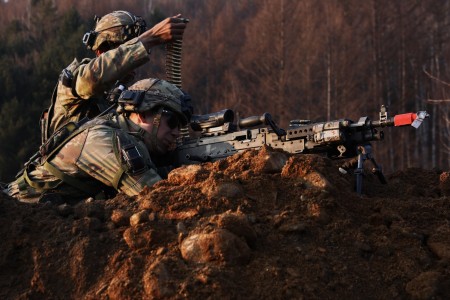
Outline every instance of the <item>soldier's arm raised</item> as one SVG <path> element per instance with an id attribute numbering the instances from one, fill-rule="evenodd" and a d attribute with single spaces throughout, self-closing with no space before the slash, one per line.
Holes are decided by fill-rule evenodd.
<path id="1" fill-rule="evenodd" d="M 181 14 L 168 18 L 155 25 L 155 26 L 141 34 L 138 38 L 144 45 L 147 50 L 149 50 L 154 46 L 170 42 L 174 40 L 182 39 L 186 27 L 187 19 L 181 18 Z"/>

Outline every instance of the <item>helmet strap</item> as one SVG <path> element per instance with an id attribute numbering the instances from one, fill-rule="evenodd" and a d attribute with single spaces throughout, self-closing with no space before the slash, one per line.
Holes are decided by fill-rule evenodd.
<path id="1" fill-rule="evenodd" d="M 158 143 L 157 139 L 157 135 L 161 120 L 163 108 L 161 105 L 158 110 L 155 116 L 154 115 L 152 131 L 150 135 L 150 139 L 151 143 L 150 148 L 151 146 L 150 152 L 157 153 L 158 153 L 157 143 Z"/>
<path id="2" fill-rule="evenodd" d="M 136 137 L 141 140 L 143 140 L 145 135 L 148 134 L 145 130 L 135 123 L 129 119 L 124 117 L 125 116 L 121 114 L 118 118 L 119 126 L 130 134 Z"/>
<path id="3" fill-rule="evenodd" d="M 153 120 L 153 124 L 151 133 L 148 132 L 135 123 L 130 120 L 122 115 L 119 116 L 119 124 L 121 128 L 128 128 L 128 132 L 132 135 L 140 139 L 140 140 L 144 140 L 147 135 L 150 141 L 149 149 L 150 153 L 154 153 L 158 154 L 158 150 L 157 143 L 158 145 L 157 136 L 158 131 L 160 125 L 163 107 L 160 107 L 155 115 Z"/>

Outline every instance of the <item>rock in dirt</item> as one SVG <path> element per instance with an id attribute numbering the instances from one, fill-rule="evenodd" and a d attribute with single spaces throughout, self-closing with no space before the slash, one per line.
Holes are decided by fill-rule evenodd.
<path id="1" fill-rule="evenodd" d="M 129 222 L 131 226 L 135 226 L 149 221 L 149 215 L 148 211 L 144 210 L 142 210 L 137 213 L 133 214 L 130 218 Z"/>
<path id="2" fill-rule="evenodd" d="M 230 264 L 237 264 L 241 265 L 247 263 L 250 258 L 250 249 L 246 243 L 236 235 L 225 229 L 217 229 L 210 233 L 200 233 L 191 235 L 182 241 L 180 247 L 182 257 L 188 262 L 202 263 L 214 261 L 223 262 Z"/>
<path id="3" fill-rule="evenodd" d="M 176 294 L 176 287 L 166 266 L 163 261 L 157 260 L 146 270 L 143 276 L 143 284 L 146 295 L 152 298 L 159 299 L 163 298 L 172 297 Z"/>
<path id="4" fill-rule="evenodd" d="M 111 215 L 111 221 L 117 226 L 125 226 L 130 225 L 130 220 L 131 214 L 129 211 L 121 209 L 114 209 Z"/>
<path id="5" fill-rule="evenodd" d="M 147 247 L 149 247 L 152 241 L 153 235 L 154 235 L 154 231 L 145 226 L 141 225 L 138 225 L 127 228 L 124 232 L 123 237 L 126 243 L 130 248 L 130 249 L 135 250 Z"/>

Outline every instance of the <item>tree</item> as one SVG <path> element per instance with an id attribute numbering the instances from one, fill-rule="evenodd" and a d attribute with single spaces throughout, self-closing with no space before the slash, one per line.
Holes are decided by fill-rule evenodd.
<path id="1" fill-rule="evenodd" d="M 5 41 L 0 48 L 1 53 L 0 62 L 0 109 L 0 144 L 4 145 L 0 149 L 0 175 L 1 181 L 11 180 L 20 167 L 38 147 L 40 142 L 39 118 L 42 110 L 49 105 L 49 99 L 62 69 L 72 61 L 74 57 L 85 53 L 80 38 L 85 30 L 85 26 L 77 12 L 73 9 L 58 18 L 54 9 L 47 10 L 49 1 L 36 1 L 36 14 L 33 18 L 34 26 L 42 26 L 39 30 L 28 31 L 26 24 L 19 21 L 13 22 L 0 33 L 0 37 Z M 42 20 L 47 18 L 55 21 L 50 23 Z M 50 13 L 56 14 L 51 17 Z M 42 42 L 44 37 L 46 42 Z"/>

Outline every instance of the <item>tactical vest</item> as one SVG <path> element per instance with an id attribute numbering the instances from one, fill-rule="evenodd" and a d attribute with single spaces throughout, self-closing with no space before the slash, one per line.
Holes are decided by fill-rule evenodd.
<path id="1" fill-rule="evenodd" d="M 79 98 L 75 88 L 76 80 L 80 70 L 80 66 L 88 63 L 92 60 L 89 58 L 85 58 L 80 62 L 76 59 L 66 68 L 61 73 L 52 94 L 49 108 L 44 110 L 40 117 L 41 142 L 43 145 L 52 134 L 53 134 L 51 126 L 54 116 L 54 112 L 57 98 L 58 88 L 60 84 L 67 88 L 69 88 L 72 94 L 75 98 Z M 84 101 L 89 101 L 84 104 L 80 105 L 80 109 L 74 115 L 68 116 L 68 118 L 62 125 L 69 122 L 77 122 L 86 117 L 93 119 L 96 116 L 101 112 L 107 109 L 107 103 L 105 98 L 102 99 L 92 98 Z M 52 128 L 56 131 L 57 129 Z"/>
<path id="2" fill-rule="evenodd" d="M 149 166 L 146 163 L 144 158 L 137 149 L 132 137 L 127 133 L 120 129 L 119 118 L 123 118 L 122 116 L 118 117 L 113 114 L 110 114 L 103 117 L 88 121 L 87 117 L 77 123 L 70 122 L 58 129 L 40 148 L 39 153 L 27 163 L 22 171 L 16 179 L 18 186 L 20 195 L 25 197 L 29 186 L 44 196 L 50 191 L 53 198 L 57 191 L 58 186 L 62 183 L 67 184 L 79 190 L 81 195 L 88 195 L 100 199 L 104 199 L 115 195 L 120 183 L 121 179 L 125 173 L 138 174 L 147 170 Z M 77 135 L 97 125 L 105 125 L 113 128 L 117 128 L 116 137 L 113 141 L 113 147 L 117 158 L 121 163 L 119 172 L 116 173 L 112 184 L 114 190 L 93 178 L 89 181 L 83 180 L 71 175 L 64 173 L 49 161 L 57 154 L 59 150 Z M 35 182 L 30 178 L 29 173 L 39 165 L 47 170 L 47 171 L 60 180 L 60 182 Z"/>

